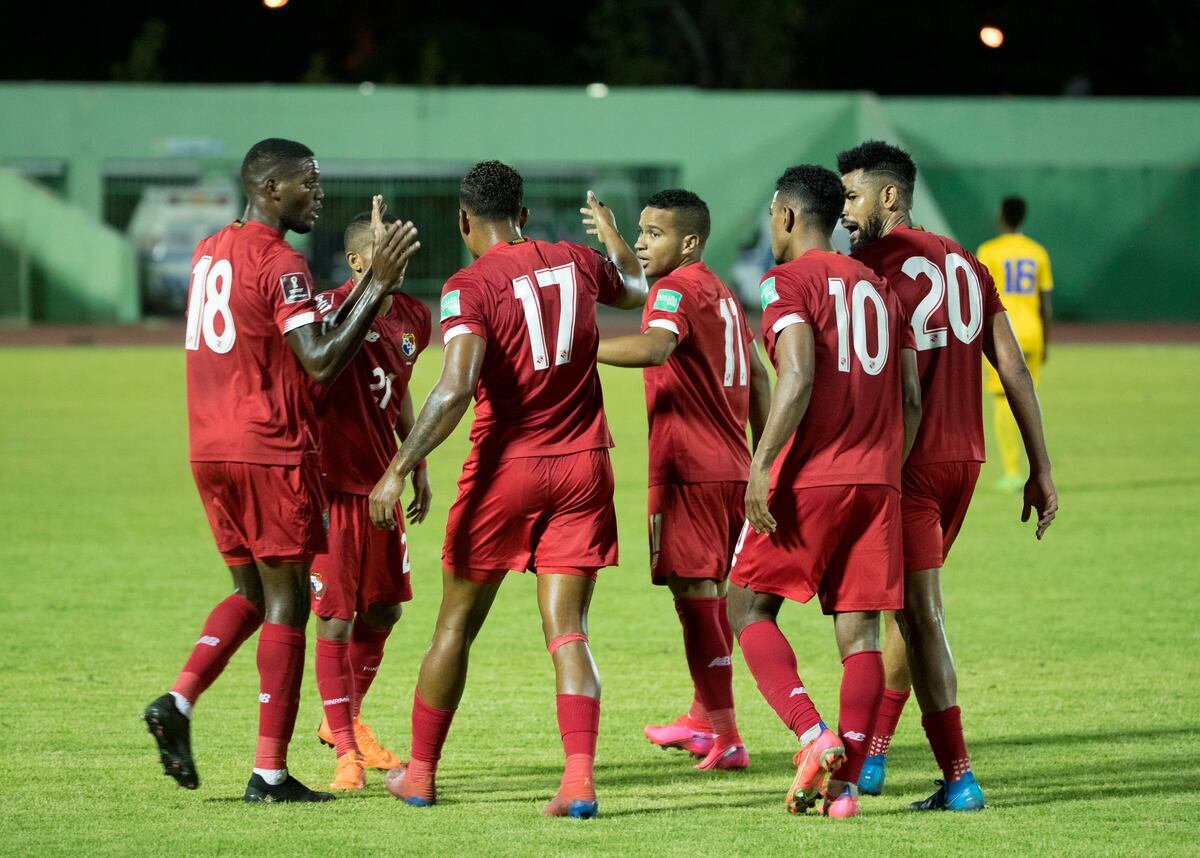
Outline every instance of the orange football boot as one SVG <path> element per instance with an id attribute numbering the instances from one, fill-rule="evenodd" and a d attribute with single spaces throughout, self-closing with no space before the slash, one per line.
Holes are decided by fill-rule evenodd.
<path id="1" fill-rule="evenodd" d="M 353 752 L 348 752 L 338 757 L 335 778 L 328 788 L 335 791 L 348 790 L 362 790 L 365 786 L 365 775 L 364 764 L 361 756 Z"/>

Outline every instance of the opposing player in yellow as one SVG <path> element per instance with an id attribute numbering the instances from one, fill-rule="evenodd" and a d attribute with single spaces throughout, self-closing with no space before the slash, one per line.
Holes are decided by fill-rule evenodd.
<path id="1" fill-rule="evenodd" d="M 1038 386 L 1041 367 L 1046 361 L 1052 315 L 1051 292 L 1053 284 L 1049 257 L 1045 247 L 1020 232 L 1028 207 L 1022 197 L 1010 196 L 1002 201 L 998 223 L 1001 234 L 981 245 L 976 255 L 988 268 L 997 286 L 1021 347 L 1034 384 Z M 991 364 L 985 362 L 986 390 L 993 395 L 995 432 L 1005 474 L 995 486 L 1006 491 L 1020 491 L 1024 484 L 1024 477 L 1020 475 L 1019 432 L 999 378 Z"/>

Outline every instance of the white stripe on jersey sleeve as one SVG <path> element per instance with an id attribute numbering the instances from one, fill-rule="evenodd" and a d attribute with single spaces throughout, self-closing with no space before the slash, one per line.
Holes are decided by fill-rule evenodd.
<path id="1" fill-rule="evenodd" d="M 662 319 L 654 319 L 647 323 L 647 327 L 659 328 L 667 330 L 678 336 L 681 335 L 677 326 L 673 321 Z"/>
<path id="2" fill-rule="evenodd" d="M 315 323 L 316 319 L 316 314 L 312 311 L 299 314 L 289 319 L 284 323 L 283 332 L 285 334 L 295 329 L 311 324 Z"/>
<path id="3" fill-rule="evenodd" d="M 772 331 L 777 334 L 788 327 L 797 324 L 804 324 L 805 320 L 800 315 L 795 313 L 791 313 L 780 317 L 772 326 Z"/>
<path id="4" fill-rule="evenodd" d="M 473 333 L 467 324 L 460 324 L 449 329 L 445 332 L 443 340 L 444 344 L 448 344 L 453 338 L 463 334 Z"/>

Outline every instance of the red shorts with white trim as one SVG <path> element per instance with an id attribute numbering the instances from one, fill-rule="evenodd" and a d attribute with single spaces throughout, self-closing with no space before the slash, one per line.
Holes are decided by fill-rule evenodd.
<path id="1" fill-rule="evenodd" d="M 669 577 L 723 581 L 728 577 L 730 562 L 745 517 L 744 510 L 745 482 L 718 482 L 666 484 L 649 486 L 648 505 L 651 578 L 654 584 L 665 585 Z"/>
<path id="2" fill-rule="evenodd" d="M 980 471 L 980 462 L 949 462 L 907 467 L 902 470 L 901 481 L 905 572 L 912 572 L 941 568 L 962 526 Z"/>
<path id="3" fill-rule="evenodd" d="M 778 524 L 775 534 L 756 534 L 746 522 L 735 550 L 730 581 L 758 593 L 772 593 L 803 604 L 817 594 L 824 613 L 902 609 L 903 605 L 902 538 L 900 495 L 894 488 L 881 485 L 842 485 L 818 487 L 773 489 L 768 499 L 768 508 Z"/>
<path id="4" fill-rule="evenodd" d="M 306 454 L 300 465 L 289 466 L 231 462 L 191 462 L 191 469 L 218 548 L 228 566 L 250 565 L 257 559 L 275 562 L 308 562 L 315 555 L 325 551 L 327 545 L 323 517 L 325 498 L 316 454 Z"/>
<path id="5" fill-rule="evenodd" d="M 368 496 L 331 491 L 329 507 L 328 552 L 314 558 L 310 575 L 312 611 L 319 617 L 349 620 L 375 603 L 393 605 L 411 600 L 410 567 L 407 540 L 403 524 L 403 509 L 396 509 L 397 528 L 391 530 L 378 528 L 371 523 Z"/>
<path id="6" fill-rule="evenodd" d="M 513 458 L 487 461 L 467 460 L 458 484 L 458 495 L 449 512 L 442 558 L 444 567 L 472 581 L 472 573 L 509 571 L 556 571 L 560 568 L 591 569 L 615 565 L 618 559 L 616 518 L 613 503 L 613 475 L 607 449 L 598 449 L 557 456 Z"/>

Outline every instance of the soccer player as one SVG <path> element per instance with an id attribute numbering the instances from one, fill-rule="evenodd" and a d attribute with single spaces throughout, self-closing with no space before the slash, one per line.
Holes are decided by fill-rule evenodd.
<path id="1" fill-rule="evenodd" d="M 274 137 L 255 144 L 244 158 L 240 177 L 249 202 L 243 218 L 200 242 L 194 256 L 185 336 L 191 468 L 219 550 L 232 574 L 234 591 L 209 614 L 200 637 L 171 691 L 148 704 L 143 716 L 157 743 L 165 773 L 190 790 L 199 785 L 190 745 L 190 719 L 199 696 L 215 680 L 236 650 L 261 625 L 257 656 L 260 679 L 259 734 L 254 769 L 243 798 L 247 801 L 326 801 L 333 795 L 309 790 L 287 772 L 286 755 L 299 700 L 308 612 L 309 562 L 327 547 L 322 520 L 323 493 L 317 461 L 309 379 L 330 384 L 358 350 L 386 294 L 398 281 L 418 244 L 412 224 L 393 224 L 383 231 L 373 253 L 373 275 L 360 300 L 337 327 L 320 326 L 307 263 L 284 239 L 287 232 L 309 233 L 317 219 L 323 197 L 317 161 L 308 146 Z"/>
<path id="2" fill-rule="evenodd" d="M 408 547 L 402 517 L 393 531 L 371 527 L 367 496 L 397 450 L 396 431 L 404 438 L 413 425 L 414 411 L 409 385 L 415 362 L 429 342 L 431 317 L 423 303 L 394 289 L 384 299 L 360 350 L 335 384 L 318 389 L 316 402 L 321 429 L 321 462 L 328 494 L 328 552 L 314 558 L 311 574 L 312 610 L 317 616 L 316 676 L 325 714 L 317 736 L 336 750 L 337 762 L 331 790 L 360 790 L 365 784 L 365 767 L 386 771 L 400 764 L 399 757 L 379 745 L 372 728 L 358 720 L 362 701 L 377 673 L 389 633 L 402 614 L 402 603 L 411 599 Z M 345 230 L 344 249 L 353 277 L 336 290 L 319 294 L 316 300 L 326 314 L 337 313 L 360 296 L 352 293 L 371 268 L 373 243 L 372 212 L 356 216 Z M 411 522 L 422 522 L 429 509 L 431 491 L 424 462 L 413 473 L 414 496 L 407 513 Z M 382 222 L 395 223 L 394 215 L 382 215 Z"/>
<path id="3" fill-rule="evenodd" d="M 524 237 L 523 182 L 518 171 L 497 161 L 483 161 L 467 172 L 460 185 L 459 231 L 475 262 L 446 281 L 441 298 L 441 323 L 445 344 L 442 372 L 408 436 L 371 494 L 371 518 L 378 526 L 395 527 L 394 509 L 407 476 L 459 423 L 474 394 L 476 405 L 470 436 L 473 443 L 449 514 L 443 552 L 443 596 L 432 642 L 423 659 L 414 696 L 410 763 L 388 774 L 388 790 L 411 806 L 425 807 L 436 801 L 435 774 L 442 747 L 465 685 L 468 653 L 508 570 L 534 570 L 545 641 L 556 669 L 558 722 L 567 759 L 560 789 L 542 813 L 586 818 L 597 815 L 593 770 L 598 727 L 600 683 L 587 641 L 587 612 L 598 568 L 617 563 L 617 542 L 609 436 L 596 364 L 596 302 L 630 309 L 645 304 L 646 280 L 640 265 L 627 248 L 612 261 L 592 248 L 566 242 L 550 243 Z M 589 193 L 596 228 L 607 247 L 620 251 L 611 212 Z"/>
<path id="4" fill-rule="evenodd" d="M 1040 370 L 1047 357 L 1052 314 L 1051 294 L 1053 283 L 1049 256 L 1044 247 L 1020 231 L 1028 207 L 1022 197 L 1010 196 L 1002 201 L 998 221 L 1000 235 L 982 244 L 977 251 L 977 257 L 988 269 L 994 281 L 1002 285 L 1002 297 L 1036 389 L 1039 382 Z M 995 488 L 1005 491 L 1018 491 L 1023 484 L 1019 469 L 1018 430 L 1000 378 L 990 365 L 986 368 L 988 392 L 993 396 L 994 426 L 1004 472 Z"/>
<path id="5" fill-rule="evenodd" d="M 748 766 L 748 755 L 737 730 L 733 704 L 731 654 L 732 637 L 725 601 L 730 558 L 744 519 L 744 496 L 750 456 L 745 439 L 748 418 L 756 443 L 770 407 L 769 379 L 737 300 L 701 259 L 710 230 L 709 208 L 696 194 L 678 188 L 653 194 L 641 213 L 635 253 L 649 278 L 656 278 L 643 313 L 642 334 L 600 340 L 598 362 L 622 367 L 643 367 L 649 428 L 649 534 L 652 583 L 669 587 L 682 626 L 686 658 L 695 689 L 691 709 L 670 724 L 646 726 L 645 735 L 661 747 L 681 747 L 701 758 L 696 769 L 734 769 Z"/>
<path id="6" fill-rule="evenodd" d="M 957 702 L 957 677 L 945 633 L 940 571 L 963 522 L 984 456 L 981 407 L 982 355 L 996 368 L 1024 439 L 1032 471 L 1024 489 L 1023 522 L 1034 508 L 1038 514 L 1036 535 L 1039 540 L 1056 515 L 1057 502 L 1036 393 L 1018 341 L 986 267 L 951 239 L 911 227 L 910 211 L 917 169 L 907 152 L 883 142 L 868 141 L 837 156 L 846 194 L 842 223 L 850 234 L 852 255 L 888 281 L 900 297 L 916 340 L 924 417 L 902 475 L 905 608 L 898 618 L 906 644 L 908 666 L 922 713 L 922 723 L 943 777 L 934 795 L 911 806 L 913 810 L 974 810 L 984 807 L 984 797 L 972 773 Z"/>
<path id="7" fill-rule="evenodd" d="M 812 807 L 825 786 L 821 814 L 841 819 L 858 814 L 857 782 L 883 689 L 883 666 L 879 648 L 879 611 L 898 609 L 903 601 L 900 534 L 900 468 L 920 421 L 920 395 L 913 344 L 898 299 L 885 281 L 854 260 L 833 251 L 831 237 L 842 208 L 842 185 L 832 170 L 804 164 L 782 174 L 770 207 L 772 247 L 777 263 L 760 282 L 763 338 L 778 375 L 767 422 L 751 463 L 745 501 L 747 519 L 734 556 L 729 595 L 730 620 L 760 692 L 801 743 L 786 807 L 795 814 Z M 799 676 L 795 654 L 776 622 L 784 599 L 805 603 L 815 595 L 832 619 L 843 668 L 837 733 L 827 728 Z"/>

